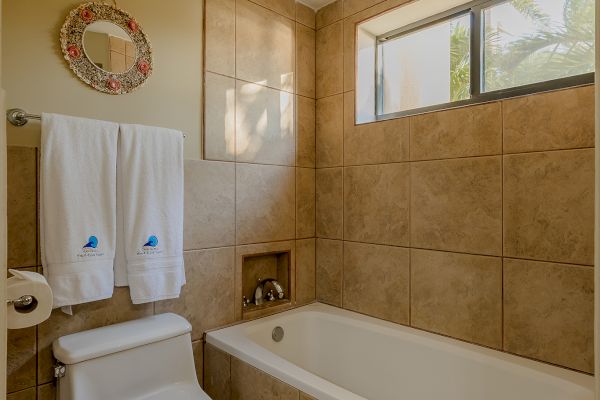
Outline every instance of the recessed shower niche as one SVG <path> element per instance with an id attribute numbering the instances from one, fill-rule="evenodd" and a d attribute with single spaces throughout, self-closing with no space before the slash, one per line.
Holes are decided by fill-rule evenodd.
<path id="1" fill-rule="evenodd" d="M 281 244 L 244 246 L 238 255 L 238 277 L 240 278 L 238 288 L 239 302 L 235 309 L 240 309 L 241 317 L 245 319 L 263 315 L 286 308 L 292 305 L 294 300 L 294 262 L 293 243 L 286 242 Z"/>

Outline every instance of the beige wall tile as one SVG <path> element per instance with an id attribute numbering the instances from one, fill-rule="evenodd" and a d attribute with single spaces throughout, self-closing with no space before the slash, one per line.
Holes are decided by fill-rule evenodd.
<path id="1" fill-rule="evenodd" d="M 37 265 L 37 182 L 36 171 L 37 159 L 35 148 L 17 147 L 9 146 L 7 153 L 7 220 L 8 228 L 7 237 L 8 253 L 7 266 L 11 268 Z"/>
<path id="2" fill-rule="evenodd" d="M 348 309 L 401 324 L 409 324 L 409 249 L 397 247 L 348 242 L 344 242 L 343 269 L 343 307 Z"/>
<path id="3" fill-rule="evenodd" d="M 231 400 L 231 377 L 230 373 L 231 365 L 231 359 L 230 355 L 207 343 L 204 352 L 204 383 L 203 390 L 214 400 Z"/>
<path id="4" fill-rule="evenodd" d="M 316 15 L 315 11 L 311 8 L 297 1 L 296 1 L 295 5 L 296 9 L 296 21 L 310 28 L 315 29 Z"/>
<path id="5" fill-rule="evenodd" d="M 502 154 L 502 110 L 500 102 L 492 103 L 418 115 L 411 118 L 410 148 L 411 154 L 411 160 L 435 159 Z"/>
<path id="6" fill-rule="evenodd" d="M 509 153 L 573 148 L 594 147 L 594 86 L 583 87 L 527 96 L 504 101 L 504 152 Z"/>
<path id="7" fill-rule="evenodd" d="M 295 168 L 276 166 L 245 164 L 236 164 L 236 224 L 237 234 L 236 239 L 238 244 L 265 242 L 292 239 L 295 235 Z"/>
<path id="8" fill-rule="evenodd" d="M 336 306 L 341 307 L 342 303 L 342 287 L 343 265 L 343 242 L 338 240 L 316 239 L 316 297 L 318 301 Z"/>
<path id="9" fill-rule="evenodd" d="M 317 400 L 317 399 L 302 392 L 300 392 L 300 396 L 299 399 L 302 400 Z"/>
<path id="10" fill-rule="evenodd" d="M 411 325 L 420 328 L 491 347 L 502 349 L 502 258 L 423 250 L 411 249 Z"/>
<path id="11" fill-rule="evenodd" d="M 343 51 L 342 47 L 343 23 L 344 22 L 340 21 L 318 30 L 316 34 L 316 95 L 318 99 L 336 94 L 342 93 L 343 89 Z"/>
<path id="12" fill-rule="evenodd" d="M 593 291 L 593 268 L 531 261 L 504 259 L 504 346 L 507 351 L 580 370 L 593 374 L 594 353 L 593 346 L 593 322 L 594 318 Z"/>
<path id="13" fill-rule="evenodd" d="M 6 379 L 8 392 L 16 392 L 27 388 L 36 385 L 36 346 L 37 344 L 36 327 L 32 327 L 22 329 L 8 330 L 7 345 L 7 372 Z"/>
<path id="14" fill-rule="evenodd" d="M 235 158 L 235 111 L 236 99 L 235 80 L 230 78 L 208 72 L 205 72 L 205 100 L 204 105 L 205 109 L 204 116 L 205 125 L 204 134 L 204 153 L 206 159 L 211 160 L 233 161 Z"/>
<path id="15" fill-rule="evenodd" d="M 295 18 L 295 0 L 252 0 L 253 2 L 258 4 L 288 18 L 293 19 Z"/>
<path id="16" fill-rule="evenodd" d="M 231 357 L 231 400 L 296 400 L 300 397 L 298 390 L 275 378 L 234 357 Z"/>
<path id="17" fill-rule="evenodd" d="M 8 394 L 6 398 L 8 400 L 36 400 L 36 388 L 32 387 L 27 389 L 20 391 Z"/>
<path id="18" fill-rule="evenodd" d="M 421 162 L 411 164 L 411 246 L 430 249 L 443 250 L 489 255 L 502 255 L 502 160 L 499 156 L 463 159 Z"/>
<path id="19" fill-rule="evenodd" d="M 151 315 L 153 311 L 153 303 L 137 305 L 132 304 L 128 288 L 115 288 L 112 298 L 104 300 L 73 306 L 73 316 L 65 314 L 59 309 L 54 309 L 49 319 L 38 325 L 38 360 L 37 364 L 38 372 L 38 384 L 43 384 L 52 381 L 53 377 L 52 365 L 53 361 L 51 345 L 54 340 L 65 335 L 112 324 L 140 318 Z"/>
<path id="20" fill-rule="evenodd" d="M 343 16 L 346 17 L 348 16 L 364 10 L 372 6 L 382 2 L 384 0 L 344 0 L 343 12 Z"/>
<path id="21" fill-rule="evenodd" d="M 325 26 L 333 23 L 338 21 L 342 19 L 343 7 L 343 0 L 336 0 L 318 10 L 316 14 L 316 24 L 317 30 Z"/>
<path id="22" fill-rule="evenodd" d="M 315 52 L 316 40 L 314 30 L 296 22 L 296 93 L 305 97 L 315 98 Z"/>
<path id="23" fill-rule="evenodd" d="M 343 25 L 343 60 L 344 92 L 355 90 L 355 80 L 356 64 L 355 59 L 356 55 L 355 51 L 356 35 L 356 25 L 361 19 L 354 17 L 344 18 Z"/>
<path id="24" fill-rule="evenodd" d="M 47 384 L 41 385 L 37 387 L 37 399 L 40 400 L 56 400 L 56 386 L 54 382 Z"/>
<path id="25" fill-rule="evenodd" d="M 228 324 L 234 321 L 234 263 L 235 249 L 231 247 L 193 251 L 184 252 L 184 258 L 186 270 L 186 284 L 182 289 L 180 297 L 176 299 L 155 302 L 155 313 L 173 312 L 186 318 L 192 325 L 192 340 L 201 340 L 203 333 L 207 330 Z"/>
<path id="26" fill-rule="evenodd" d="M 229 246 L 235 244 L 235 167 L 234 163 L 190 160 L 186 160 L 185 165 L 184 250 Z"/>
<path id="27" fill-rule="evenodd" d="M 354 125 L 354 100 L 355 92 L 346 92 L 344 96 L 344 165 L 358 165 L 387 163 L 409 161 L 409 118 L 394 119 L 367 124 Z"/>
<path id="28" fill-rule="evenodd" d="M 345 167 L 344 172 L 344 239 L 353 241 L 404 246 L 409 246 L 409 200 L 410 168 L 408 163 L 353 167 Z"/>
<path id="29" fill-rule="evenodd" d="M 294 36 L 295 31 L 294 22 L 278 14 L 246 0 L 236 0 L 236 78 L 265 85 L 274 88 L 294 92 Z M 260 0 L 263 5 L 275 6 L 279 4 L 284 5 L 288 3 L 291 7 L 291 18 L 294 18 L 294 0 Z"/>
<path id="30" fill-rule="evenodd" d="M 281 91 L 250 83 L 243 82 L 238 80 L 236 84 L 236 161 L 266 164 L 287 165 L 295 165 L 294 109 L 294 95 L 287 92 Z"/>
<path id="31" fill-rule="evenodd" d="M 201 340 L 192 343 L 192 347 L 197 379 L 200 385 L 203 386 L 203 359 L 204 355 L 203 354 L 204 342 Z"/>
<path id="32" fill-rule="evenodd" d="M 326 169 L 316 169 L 316 235 L 319 237 L 335 239 L 342 239 L 343 235 L 343 168 L 330 168 Z"/>
<path id="33" fill-rule="evenodd" d="M 316 155 L 316 128 L 315 115 L 316 109 L 315 100 L 301 96 L 296 96 L 296 107 L 297 112 L 296 125 L 296 166 L 314 168 Z"/>
<path id="34" fill-rule="evenodd" d="M 316 100 L 316 165 L 320 168 L 327 167 L 342 166 L 344 153 L 343 146 L 343 128 L 344 121 L 343 117 L 344 103 L 344 96 L 341 94 Z"/>
<path id="35" fill-rule="evenodd" d="M 316 208 L 315 185 L 315 170 L 307 168 L 296 168 L 296 238 L 306 238 L 315 236 L 315 217 Z"/>
<path id="36" fill-rule="evenodd" d="M 580 264 L 593 264 L 594 210 L 594 149 L 547 152 L 505 156 L 504 163 L 504 256 Z"/>
<path id="37" fill-rule="evenodd" d="M 231 77 L 235 77 L 235 0 L 205 0 L 205 67 L 207 71 L 217 72 Z"/>
<path id="38" fill-rule="evenodd" d="M 309 239 L 299 240 L 296 241 L 296 303 L 301 304 L 308 303 L 315 300 L 316 296 L 315 282 L 316 276 L 316 242 L 314 238 Z"/>

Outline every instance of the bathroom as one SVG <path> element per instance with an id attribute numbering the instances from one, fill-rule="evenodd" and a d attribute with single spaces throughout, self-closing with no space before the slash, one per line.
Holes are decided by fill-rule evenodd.
<path id="1" fill-rule="evenodd" d="M 50 215 L 41 211 L 45 169 L 42 124 L 35 118 L 42 113 L 169 129 L 181 132 L 182 246 L 185 283 L 176 297 L 134 304 L 128 287 L 114 287 L 111 297 L 53 309 L 48 318 L 24 328 L 5 329 L 13 304 L 3 309 L 0 348 L 6 373 L 0 397 L 10 400 L 169 398 L 140 395 L 69 395 L 69 364 L 60 359 L 60 340 L 126 323 L 139 333 L 149 317 L 178 314 L 173 331 L 190 326 L 181 338 L 189 365 L 181 373 L 211 399 L 377 400 L 600 399 L 594 390 L 596 312 L 600 306 L 593 289 L 600 276 L 593 268 L 599 242 L 593 237 L 600 201 L 595 196 L 595 155 L 594 10 L 600 7 L 591 0 L 474 1 L 460 0 L 110 0 L 91 3 L 68 0 L 1 0 L 0 102 L 3 110 L 22 109 L 27 123 L 17 126 L 8 121 L 0 129 L 0 216 L 1 258 L 15 272 L 44 274 L 42 220 Z M 95 86 L 79 61 L 103 69 L 87 52 L 73 57 L 71 21 L 87 18 L 87 10 L 111 9 L 137 24 L 116 23 L 138 41 L 133 69 L 110 75 L 143 74 L 142 82 Z M 580 34 L 571 43 L 576 55 L 568 59 L 569 46 L 556 46 L 558 55 L 527 76 L 535 60 L 530 49 L 509 77 L 494 75 L 523 42 L 503 37 L 529 38 L 547 28 L 545 39 L 562 32 L 560 23 Z M 151 366 L 130 373 L 151 384 Z M 55 378 L 56 366 L 66 364 L 66 377 Z M 3 283 L 0 293 L 12 301 Z M 534 50 L 538 56 L 554 46 Z M 95 160 L 110 156 L 99 151 Z M 107 353 L 100 360 L 117 356 Z"/>

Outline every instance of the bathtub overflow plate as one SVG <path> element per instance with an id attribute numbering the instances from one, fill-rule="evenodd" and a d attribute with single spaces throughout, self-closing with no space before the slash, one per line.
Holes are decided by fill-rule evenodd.
<path id="1" fill-rule="evenodd" d="M 272 332 L 272 338 L 275 342 L 279 342 L 283 339 L 284 335 L 284 331 L 282 327 L 278 326 L 274 328 Z"/>

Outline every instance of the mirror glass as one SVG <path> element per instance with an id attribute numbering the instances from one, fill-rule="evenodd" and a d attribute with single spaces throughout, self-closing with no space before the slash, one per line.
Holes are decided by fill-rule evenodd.
<path id="1" fill-rule="evenodd" d="M 109 21 L 97 21 L 88 25 L 85 29 L 83 37 L 83 45 L 86 56 L 94 65 L 103 70 L 110 73 L 123 73 L 129 70 L 135 63 L 137 50 L 135 45 L 127 32 L 119 26 Z"/>

